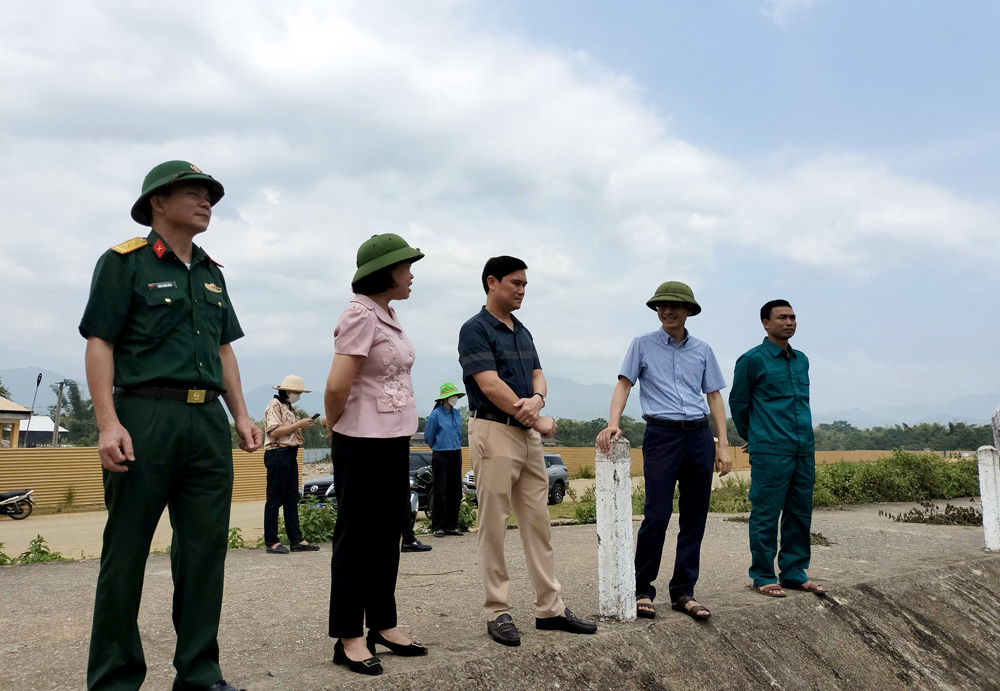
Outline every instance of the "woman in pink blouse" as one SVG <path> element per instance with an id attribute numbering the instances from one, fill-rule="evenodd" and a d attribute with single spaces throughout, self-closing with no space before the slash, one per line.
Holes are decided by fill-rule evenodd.
<path id="1" fill-rule="evenodd" d="M 412 279 L 411 264 L 425 256 L 396 234 L 375 235 L 359 248 L 352 286 L 355 295 L 339 319 L 335 332 L 335 354 L 327 382 L 324 399 L 327 424 L 332 427 L 332 456 L 338 515 L 333 538 L 332 572 L 329 635 L 337 639 L 333 661 L 362 674 L 377 675 L 383 670 L 374 646 L 381 645 L 401 656 L 426 655 L 427 648 L 403 635 L 397 628 L 395 590 L 399 559 L 403 506 L 407 506 L 409 441 L 418 425 L 410 372 L 414 359 L 413 347 L 388 303 L 409 298 Z M 367 643 L 363 636 L 365 624 L 369 629 Z"/>

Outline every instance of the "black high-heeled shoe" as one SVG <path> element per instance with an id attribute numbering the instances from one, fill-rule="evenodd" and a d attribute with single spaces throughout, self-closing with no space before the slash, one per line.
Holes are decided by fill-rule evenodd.
<path id="1" fill-rule="evenodd" d="M 370 658 L 360 661 L 351 660 L 346 654 L 341 640 L 337 639 L 334 649 L 333 663 L 339 665 L 346 665 L 351 671 L 366 675 L 381 675 L 384 671 L 381 665 L 378 657 L 373 654 Z"/>
<path id="2" fill-rule="evenodd" d="M 422 656 L 428 654 L 428 649 L 416 641 L 412 641 L 409 645 L 402 645 L 391 642 L 384 638 L 379 631 L 370 629 L 366 640 L 368 649 L 374 656 L 375 652 L 375 644 L 382 645 L 398 656 Z"/>

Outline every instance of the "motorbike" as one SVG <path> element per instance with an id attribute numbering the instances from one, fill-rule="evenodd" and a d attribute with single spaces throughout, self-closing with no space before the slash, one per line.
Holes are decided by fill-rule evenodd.
<path id="1" fill-rule="evenodd" d="M 0 493 L 0 515 L 5 515 L 9 516 L 14 520 L 22 520 L 27 518 L 32 513 L 34 501 L 30 498 L 34 490 L 18 490 Z"/>

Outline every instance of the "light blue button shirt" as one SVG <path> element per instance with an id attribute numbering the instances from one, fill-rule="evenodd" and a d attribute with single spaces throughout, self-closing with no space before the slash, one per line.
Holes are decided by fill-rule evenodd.
<path id="1" fill-rule="evenodd" d="M 654 332 L 637 336 L 631 343 L 619 374 L 640 387 L 640 401 L 644 419 L 694 420 L 710 414 L 704 394 L 725 389 L 726 383 L 713 351 L 709 345 L 685 332 L 685 337 L 679 344 L 661 328 Z"/>
<path id="2" fill-rule="evenodd" d="M 460 412 L 454 408 L 449 409 L 443 404 L 434 408 L 426 421 L 424 433 L 424 438 L 428 445 L 433 451 L 456 450 L 461 449 L 462 425 Z"/>

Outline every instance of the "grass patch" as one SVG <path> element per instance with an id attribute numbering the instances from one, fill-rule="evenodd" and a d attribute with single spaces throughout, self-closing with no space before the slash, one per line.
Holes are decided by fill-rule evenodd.
<path id="1" fill-rule="evenodd" d="M 750 480 L 732 475 L 722 479 L 721 485 L 712 490 L 709 501 L 709 512 L 722 513 L 744 513 L 750 511 L 751 507 L 749 496 Z"/>
<path id="2" fill-rule="evenodd" d="M 833 543 L 821 533 L 817 532 L 810 532 L 810 545 L 829 546 L 833 544 Z"/>
<path id="3" fill-rule="evenodd" d="M 300 526 L 304 540 L 310 543 L 318 543 L 331 542 L 336 521 L 337 513 L 330 502 L 307 499 L 299 502 L 298 511 Z M 280 543 L 287 546 L 289 544 L 285 528 L 284 514 L 278 517 L 278 535 Z M 257 541 L 254 547 L 259 548 L 267 546 L 262 535 Z"/>
<path id="4" fill-rule="evenodd" d="M 749 515 L 734 515 L 736 516 L 731 516 L 724 519 L 724 521 L 731 522 L 749 523 Z"/>
<path id="5" fill-rule="evenodd" d="M 593 467 L 589 465 L 582 465 L 579 469 L 577 473 L 577 479 L 593 479 L 595 476 Z"/>
<path id="6" fill-rule="evenodd" d="M 947 504 L 943 513 L 932 502 L 925 501 L 920 502 L 922 509 L 913 508 L 909 511 L 895 516 L 888 512 L 879 511 L 879 515 L 887 518 L 896 522 L 929 524 L 934 525 L 952 525 L 981 526 L 983 522 L 982 513 L 974 507 L 957 507 L 951 504 Z"/>

